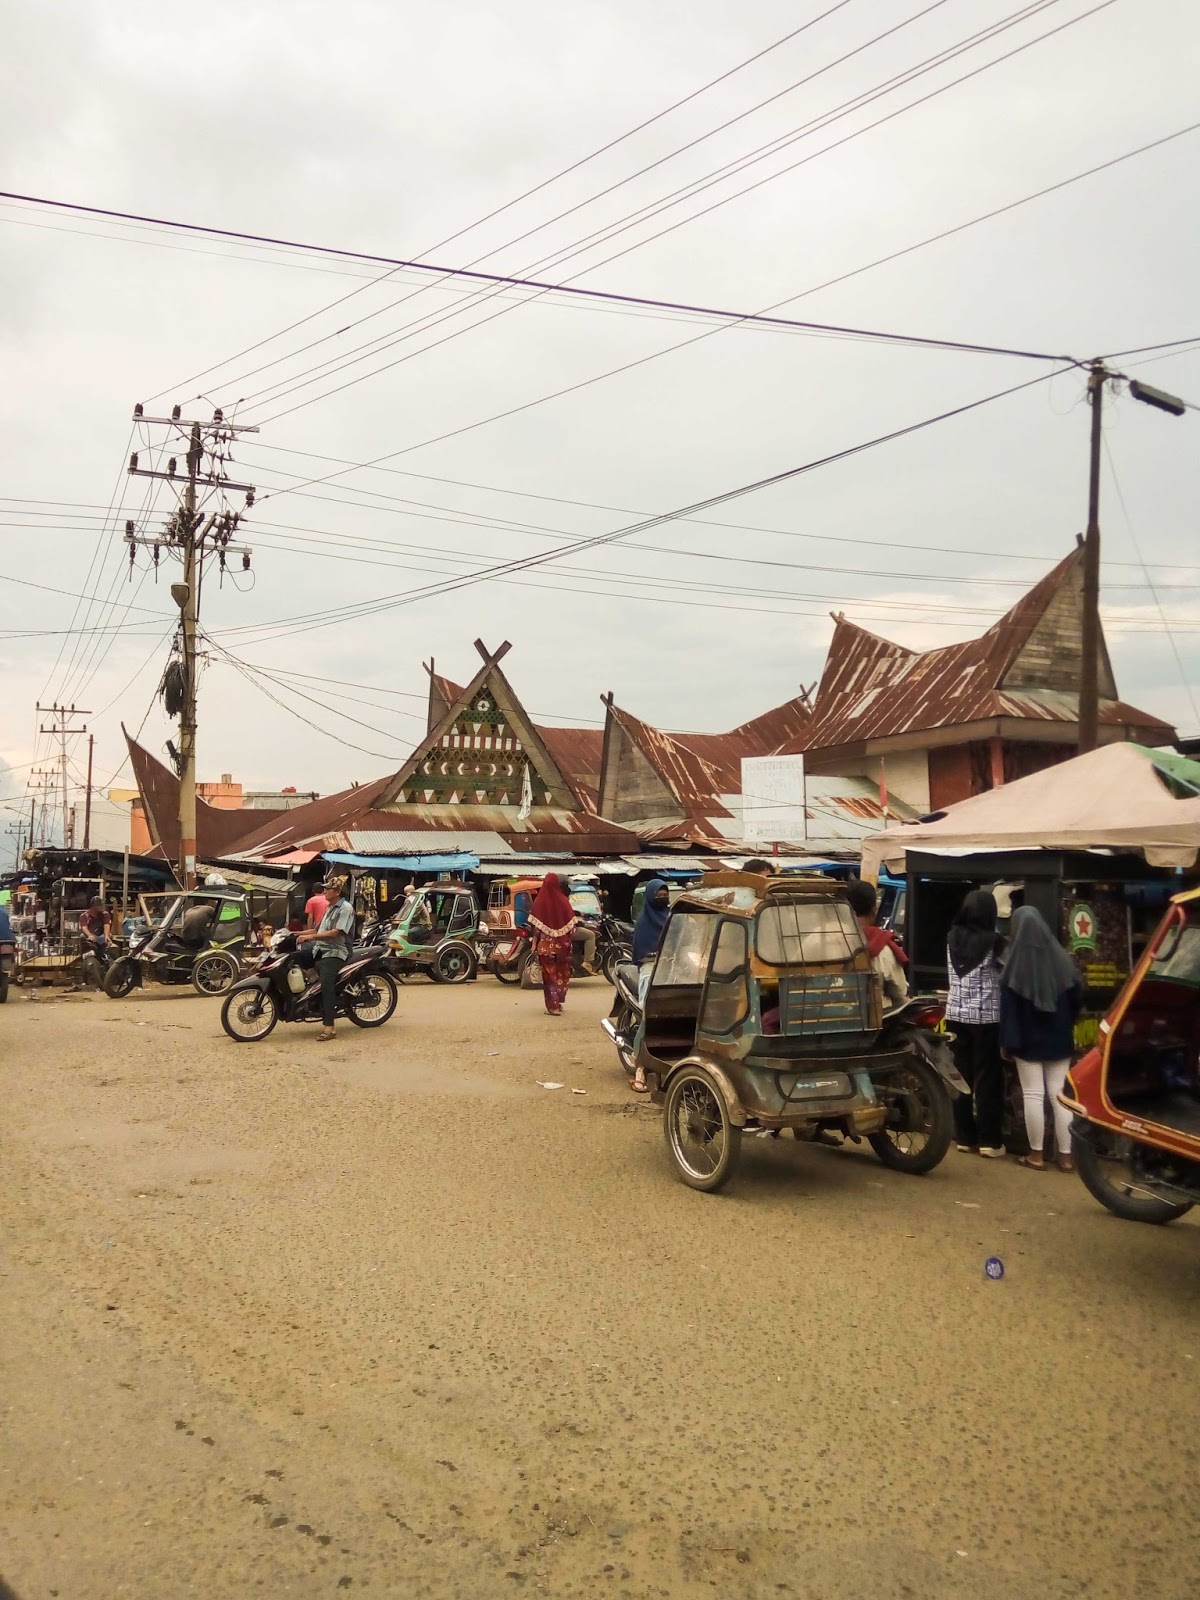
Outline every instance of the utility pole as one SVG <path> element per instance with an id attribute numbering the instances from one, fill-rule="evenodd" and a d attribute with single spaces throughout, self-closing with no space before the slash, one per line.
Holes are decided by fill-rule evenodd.
<path id="1" fill-rule="evenodd" d="M 89 733 L 87 777 L 83 845 L 85 851 L 90 849 L 90 840 L 93 782 L 94 735 Z"/>
<path id="2" fill-rule="evenodd" d="M 89 716 L 90 712 L 78 710 L 73 704 L 67 708 L 57 703 L 49 707 L 42 707 L 39 701 L 36 708 L 38 713 L 52 716 L 57 721 L 50 726 L 40 725 L 40 732 L 57 735 L 59 743 L 59 754 L 63 841 L 64 850 L 73 843 L 70 813 L 68 778 L 67 738 L 89 732 L 85 723 L 82 727 L 67 727 L 68 721 L 78 716 Z"/>
<path id="3" fill-rule="evenodd" d="M 40 795 L 41 824 L 41 838 L 44 846 L 48 841 L 50 804 L 50 796 L 57 782 L 57 775 L 52 769 L 36 768 L 31 772 L 30 779 L 32 791 L 30 798 L 30 821 L 28 845 L 32 848 L 37 834 L 37 815 Z"/>
<path id="4" fill-rule="evenodd" d="M 1099 617 L 1100 553 L 1099 502 L 1102 437 L 1102 405 L 1105 382 L 1110 375 L 1101 360 L 1091 363 L 1088 384 L 1088 395 L 1091 408 L 1088 519 L 1083 548 L 1081 655 L 1078 724 L 1078 749 L 1081 754 L 1094 749 L 1098 743 L 1100 622 Z"/>
<path id="5" fill-rule="evenodd" d="M 251 549 L 231 544 L 243 512 L 229 512 L 225 498 L 230 492 L 244 493 L 246 510 L 254 504 L 254 486 L 232 482 L 224 475 L 229 446 L 240 432 L 256 433 L 259 429 L 227 423 L 219 409 L 209 423 L 183 418 L 177 405 L 169 418 L 147 418 L 140 404 L 134 407 L 134 423 L 162 426 L 186 439 L 186 478 L 177 474 L 177 457 L 170 458 L 167 471 L 140 468 L 138 452 L 130 457 L 129 474 L 172 482 L 180 494 L 180 502 L 162 534 L 139 536 L 132 521 L 125 525 L 132 572 L 138 546 L 152 549 L 156 569 L 164 547 L 181 559 L 182 581 L 171 585 L 171 595 L 180 610 L 178 695 L 179 736 L 179 881 L 184 888 L 193 888 L 196 880 L 197 836 L 196 806 L 197 640 L 200 594 L 206 558 L 215 557 L 223 576 L 230 555 L 240 555 L 243 571 L 250 568 Z M 217 499 L 217 508 L 206 515 L 200 500 Z M 207 455 L 214 470 L 204 471 Z"/>
<path id="6" fill-rule="evenodd" d="M 1078 750 L 1081 754 L 1096 748 L 1099 741 L 1099 675 L 1101 634 L 1099 612 L 1100 572 L 1099 504 L 1102 442 L 1102 408 L 1105 383 L 1123 381 L 1125 375 L 1109 370 L 1099 358 L 1089 363 L 1088 395 L 1091 411 L 1088 510 L 1088 523 L 1083 543 L 1082 608 L 1078 726 Z M 1129 380 L 1129 392 L 1134 399 L 1175 416 L 1182 416 L 1187 409 L 1183 400 L 1135 380 Z"/>

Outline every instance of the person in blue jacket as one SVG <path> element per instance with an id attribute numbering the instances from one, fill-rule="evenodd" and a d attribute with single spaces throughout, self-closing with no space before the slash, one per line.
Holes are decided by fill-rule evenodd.
<path id="1" fill-rule="evenodd" d="M 1074 1024 L 1080 1010 L 1081 988 L 1077 969 L 1038 910 L 1024 905 L 1013 913 L 1008 947 L 1000 982 L 1000 1043 L 1003 1054 L 1014 1062 L 1020 1079 L 1030 1153 L 1019 1161 L 1033 1170 L 1044 1170 L 1045 1098 L 1048 1093 L 1053 1107 L 1058 1166 L 1065 1171 L 1073 1170 L 1070 1142 L 1070 1113 L 1058 1103 L 1074 1051 Z"/>

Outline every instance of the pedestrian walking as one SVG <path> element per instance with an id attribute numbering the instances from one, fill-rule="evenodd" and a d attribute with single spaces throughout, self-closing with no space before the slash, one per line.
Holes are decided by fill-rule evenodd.
<path id="1" fill-rule="evenodd" d="M 532 903 L 528 921 L 535 943 L 534 947 L 541 971 L 546 1013 L 551 1016 L 560 1016 L 571 977 L 573 954 L 573 931 L 577 920 L 567 896 L 563 891 L 557 873 L 549 872 Z"/>
<path id="2" fill-rule="evenodd" d="M 1072 1058 L 1074 1024 L 1080 1008 L 1081 988 L 1077 970 L 1037 908 L 1026 905 L 1013 912 L 1009 945 L 1002 971 L 1000 993 L 1000 1041 L 1003 1053 L 1015 1062 L 1021 1085 L 1030 1152 L 1020 1163 L 1034 1170 L 1045 1170 L 1045 1096 L 1050 1096 L 1053 1109 L 1057 1163 L 1064 1172 L 1073 1170 L 1070 1142 L 1070 1113 L 1058 1102 Z"/>
<path id="3" fill-rule="evenodd" d="M 958 1150 L 996 1159 L 1005 1156 L 1002 1134 L 1004 1071 L 1000 1050 L 1000 984 L 1004 943 L 996 928 L 997 904 L 991 892 L 981 890 L 968 893 L 952 924 L 947 943 L 949 995 L 944 1015 L 954 1037 L 955 1065 L 970 1087 L 970 1094 L 955 1096 L 954 1113 Z"/>
<path id="4" fill-rule="evenodd" d="M 342 883 L 331 879 L 323 887 L 328 906 L 316 930 L 308 930 L 297 935 L 297 945 L 311 941 L 321 985 L 322 1028 L 315 1037 L 322 1042 L 335 1038 L 336 986 L 342 964 L 350 955 L 355 929 L 355 919 L 352 904 L 344 897 Z"/>

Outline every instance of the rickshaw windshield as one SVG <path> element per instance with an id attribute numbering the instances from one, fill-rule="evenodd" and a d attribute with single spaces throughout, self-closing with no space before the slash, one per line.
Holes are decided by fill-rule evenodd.
<path id="1" fill-rule="evenodd" d="M 862 934 L 848 902 L 832 900 L 789 901 L 764 907 L 756 922 L 756 948 L 759 958 L 769 965 L 780 966 L 819 964 L 848 960 L 864 947 Z"/>
<path id="2" fill-rule="evenodd" d="M 1153 959 L 1147 975 L 1157 980 L 1174 983 L 1200 989 L 1200 924 L 1186 924 L 1172 937 L 1169 933 L 1164 945 L 1165 955 Z"/>

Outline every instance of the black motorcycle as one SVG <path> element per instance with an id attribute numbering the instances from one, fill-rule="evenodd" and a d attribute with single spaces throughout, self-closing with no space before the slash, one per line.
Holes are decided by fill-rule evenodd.
<path id="1" fill-rule="evenodd" d="M 321 1017 L 321 985 L 315 967 L 302 962 L 295 933 L 277 932 L 253 974 L 236 983 L 229 991 L 221 1009 L 221 1022 L 226 1033 L 237 1042 L 256 1042 L 268 1037 L 278 1021 L 301 1022 Z M 363 1028 L 380 1027 L 391 1018 L 397 1006 L 398 992 L 395 981 L 382 966 L 387 953 L 381 945 L 357 946 L 342 964 L 336 981 L 336 1014 Z"/>
<path id="2" fill-rule="evenodd" d="M 633 926 L 605 914 L 597 922 L 587 925 L 597 935 L 593 971 L 614 985 L 618 966 L 630 960 Z M 535 988 L 541 985 L 541 973 L 536 954 L 527 941 L 523 941 L 503 970 L 498 962 L 492 964 L 491 969 L 502 982 L 520 982 L 523 988 Z M 582 965 L 583 942 L 577 936 L 574 942 L 572 976 L 578 978 L 588 976 Z"/>

